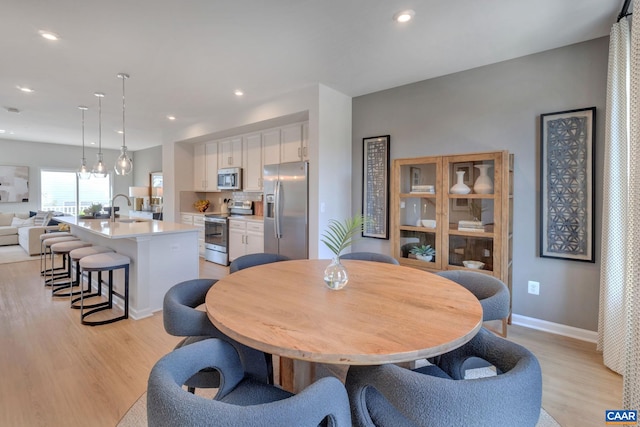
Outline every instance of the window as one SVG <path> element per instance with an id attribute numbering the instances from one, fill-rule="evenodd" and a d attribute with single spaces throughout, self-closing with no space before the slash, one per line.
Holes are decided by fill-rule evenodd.
<path id="1" fill-rule="evenodd" d="M 88 180 L 79 180 L 75 172 L 53 171 L 41 170 L 41 210 L 61 212 L 66 215 L 75 216 L 86 208 L 97 203 L 107 206 L 110 204 L 110 188 L 111 174 L 106 178 L 98 178 L 92 177 Z"/>

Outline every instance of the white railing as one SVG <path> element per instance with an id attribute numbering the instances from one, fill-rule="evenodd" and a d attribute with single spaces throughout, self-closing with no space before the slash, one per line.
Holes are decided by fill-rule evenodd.
<path id="1" fill-rule="evenodd" d="M 45 211 L 50 211 L 61 212 L 69 216 L 75 216 L 77 213 L 76 206 L 66 206 L 50 205 L 48 206 L 42 206 L 42 210 Z"/>

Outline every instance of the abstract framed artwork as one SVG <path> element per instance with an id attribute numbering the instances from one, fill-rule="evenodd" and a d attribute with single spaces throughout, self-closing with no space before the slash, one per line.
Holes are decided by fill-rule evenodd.
<path id="1" fill-rule="evenodd" d="M 29 202 L 29 168 L 26 166 L 4 166 L 0 165 L 0 203 L 23 202 Z"/>
<path id="2" fill-rule="evenodd" d="M 390 154 L 389 149 L 390 135 L 363 138 L 363 198 L 362 203 L 363 215 L 366 219 L 361 236 L 383 239 L 389 239 L 389 229 L 388 225 L 389 219 L 389 172 Z"/>
<path id="3" fill-rule="evenodd" d="M 594 194 L 594 141 L 596 117 L 596 107 L 544 114 L 540 115 L 540 256 L 587 262 L 595 262 L 594 249 L 594 235 L 595 231 L 594 210 L 595 205 Z"/>

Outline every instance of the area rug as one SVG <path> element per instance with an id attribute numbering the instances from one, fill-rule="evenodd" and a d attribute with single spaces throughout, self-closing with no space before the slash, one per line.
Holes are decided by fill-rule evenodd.
<path id="1" fill-rule="evenodd" d="M 122 418 L 118 424 L 118 427 L 147 427 L 147 393 L 144 392 Z M 556 420 L 542 408 L 540 408 L 540 418 L 536 427 L 561 427 Z M 212 398 L 218 389 L 197 389 L 196 394 L 203 397 Z"/>
<path id="2" fill-rule="evenodd" d="M 0 264 L 12 263 L 19 262 L 35 260 L 39 260 L 39 255 L 29 256 L 25 251 L 20 245 L 10 245 L 8 246 L 0 246 Z"/>

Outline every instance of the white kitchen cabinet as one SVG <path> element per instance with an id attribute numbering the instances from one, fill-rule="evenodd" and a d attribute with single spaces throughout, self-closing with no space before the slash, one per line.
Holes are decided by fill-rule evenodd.
<path id="1" fill-rule="evenodd" d="M 246 254 L 260 253 L 264 252 L 264 227 L 263 223 L 248 221 L 246 223 L 246 236 L 245 238 Z"/>
<path id="2" fill-rule="evenodd" d="M 280 159 L 281 163 L 293 162 L 303 160 L 304 156 L 304 152 L 302 143 L 303 141 L 303 133 L 302 124 L 291 125 L 281 128 Z"/>
<path id="3" fill-rule="evenodd" d="M 309 159 L 309 126 L 308 122 L 304 122 L 302 126 L 302 160 L 308 161 Z"/>
<path id="4" fill-rule="evenodd" d="M 262 135 L 259 133 L 245 136 L 243 140 L 243 191 L 262 191 L 262 178 L 263 174 L 262 165 Z"/>
<path id="5" fill-rule="evenodd" d="M 264 232 L 263 223 L 243 220 L 229 219 L 229 245 L 228 250 L 230 262 L 241 256 L 248 254 L 264 252 Z"/>
<path id="6" fill-rule="evenodd" d="M 262 165 L 280 164 L 280 129 L 272 129 L 274 130 L 269 130 L 262 133 Z"/>
<path id="7" fill-rule="evenodd" d="M 221 168 L 242 167 L 242 137 L 235 137 L 219 141 L 218 142 L 218 167 Z"/>
<path id="8" fill-rule="evenodd" d="M 204 218 L 204 214 L 194 213 L 181 213 L 180 219 L 182 224 L 191 225 L 198 227 L 198 236 L 199 256 L 204 258 L 205 254 L 205 247 L 204 243 L 205 237 Z"/>
<path id="9" fill-rule="evenodd" d="M 218 149 L 218 143 L 214 141 L 215 142 L 207 142 L 194 145 L 194 191 L 217 191 Z"/>

